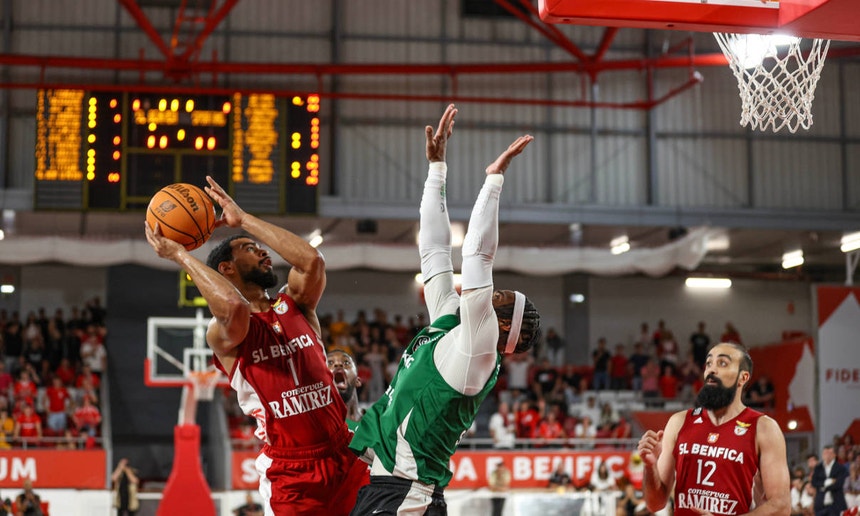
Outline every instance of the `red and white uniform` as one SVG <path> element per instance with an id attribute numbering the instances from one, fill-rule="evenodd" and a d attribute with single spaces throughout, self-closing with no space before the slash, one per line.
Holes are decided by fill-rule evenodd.
<path id="1" fill-rule="evenodd" d="M 292 298 L 280 293 L 268 311 L 252 313 L 249 330 L 245 340 L 237 347 L 238 355 L 231 372 L 226 371 L 243 412 L 257 420 L 256 436 L 266 443 L 256 462 L 257 470 L 261 477 L 260 492 L 272 510 L 277 516 L 297 514 L 348 514 L 354 503 L 358 488 L 369 481 L 367 468 L 347 447 L 350 437 L 346 424 L 346 407 L 334 385 L 333 377 L 328 368 L 323 344 Z M 216 366 L 223 370 L 223 365 L 215 358 Z"/>
<path id="2" fill-rule="evenodd" d="M 716 515 L 736 515 L 748 513 L 752 503 L 753 479 L 759 468 L 759 459 L 756 449 L 756 433 L 758 420 L 763 414 L 746 407 L 737 417 L 718 426 L 714 425 L 702 408 L 688 410 L 679 433 L 673 453 L 676 463 L 676 478 L 674 515 L 679 516 L 698 515 L 694 507 L 706 510 Z"/>

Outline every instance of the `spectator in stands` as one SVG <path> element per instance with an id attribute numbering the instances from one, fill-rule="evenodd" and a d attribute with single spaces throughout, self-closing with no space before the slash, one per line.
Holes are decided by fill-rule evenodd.
<path id="1" fill-rule="evenodd" d="M 6 368 L 15 377 L 19 367 L 19 360 L 23 352 L 24 342 L 21 322 L 15 319 L 10 319 L 7 323 L 3 331 L 3 340 Z"/>
<path id="2" fill-rule="evenodd" d="M 618 500 L 616 512 L 616 516 L 643 516 L 649 514 L 645 505 L 644 500 L 632 484 L 627 483 L 624 488 L 622 497 Z"/>
<path id="3" fill-rule="evenodd" d="M 545 338 L 546 352 L 546 356 L 552 365 L 556 367 L 560 367 L 564 364 L 565 342 L 558 333 L 552 327 L 547 330 Z"/>
<path id="4" fill-rule="evenodd" d="M 493 447 L 499 449 L 513 449 L 516 437 L 516 420 L 515 415 L 511 413 L 509 404 L 503 401 L 498 403 L 498 410 L 490 417 L 488 425 L 490 434 L 493 439 Z"/>
<path id="5" fill-rule="evenodd" d="M 533 362 L 533 359 L 530 354 L 523 353 L 518 355 L 507 355 L 503 358 L 505 367 L 507 373 L 508 389 L 513 390 L 518 390 L 523 393 L 530 393 L 528 378 L 529 371 Z"/>
<path id="6" fill-rule="evenodd" d="M 242 505 L 233 510 L 233 514 L 237 516 L 263 516 L 263 506 L 255 501 L 251 492 L 250 491 L 246 493 L 246 499 L 245 504 Z"/>
<path id="7" fill-rule="evenodd" d="M 611 355 L 607 348 L 606 340 L 603 336 L 598 339 L 597 347 L 592 353 L 593 378 L 592 379 L 592 389 L 596 391 L 607 389 L 609 386 L 609 367 Z"/>
<path id="8" fill-rule="evenodd" d="M 353 337 L 352 336 L 352 326 L 345 320 L 344 311 L 340 309 L 336 311 L 336 316 L 329 325 L 329 335 L 331 343 L 327 351 L 337 350 L 341 350 L 351 355 L 355 352 L 352 348 Z"/>
<path id="9" fill-rule="evenodd" d="M 117 516 L 134 516 L 139 508 L 138 490 L 140 481 L 134 470 L 129 464 L 128 459 L 122 458 L 118 463 L 111 476 L 113 488 L 113 507 L 117 509 Z"/>
<path id="10" fill-rule="evenodd" d="M 606 462 L 602 460 L 597 467 L 593 469 L 590 481 L 590 489 L 595 492 L 603 492 L 617 490 L 617 485 L 614 477 L 610 472 Z"/>
<path id="11" fill-rule="evenodd" d="M 90 396 L 84 396 L 82 400 L 82 404 L 75 409 L 72 416 L 74 423 L 78 433 L 87 435 L 94 438 L 97 435 L 102 418 L 99 409 L 92 402 Z"/>
<path id="12" fill-rule="evenodd" d="M 89 324 L 86 329 L 86 333 L 81 342 L 80 351 L 81 359 L 84 365 L 88 366 L 91 372 L 100 378 L 105 369 L 107 360 L 105 347 L 103 343 L 104 337 L 104 332 L 99 329 L 95 324 Z"/>
<path id="13" fill-rule="evenodd" d="M 804 480 L 811 481 L 812 474 L 819 461 L 818 455 L 812 453 L 807 456 L 806 462 L 807 464 L 807 476 Z"/>
<path id="14" fill-rule="evenodd" d="M 845 481 L 848 477 L 848 471 L 846 467 L 838 462 L 832 445 L 825 445 L 822 450 L 821 462 L 817 465 L 813 471 L 811 483 L 817 489 L 814 504 L 816 516 L 839 516 L 847 507 L 844 492 Z"/>
<path id="15" fill-rule="evenodd" d="M 619 417 L 612 404 L 607 402 L 601 404 L 599 418 L 596 420 L 599 427 L 604 426 L 611 428 L 617 424 Z"/>
<path id="16" fill-rule="evenodd" d="M 43 516 L 43 512 L 41 506 L 41 499 L 39 495 L 34 492 L 31 480 L 28 479 L 23 482 L 23 492 L 18 495 L 15 502 L 17 509 L 17 516 Z"/>
<path id="17" fill-rule="evenodd" d="M 791 481 L 791 489 L 790 493 L 791 499 L 791 505 L 790 516 L 801 516 L 803 513 L 803 509 L 801 505 L 801 499 L 803 492 L 804 481 L 802 476 L 800 477 L 794 476 Z"/>
<path id="18" fill-rule="evenodd" d="M 506 500 L 506 495 L 499 493 L 506 493 L 510 488 L 512 475 L 510 470 L 505 466 L 504 462 L 500 460 L 496 464 L 493 470 L 490 472 L 488 480 L 488 488 L 495 494 L 491 497 L 492 511 L 492 516 L 502 516 L 504 511 L 504 507 Z"/>
<path id="19" fill-rule="evenodd" d="M 579 371 L 577 366 L 573 364 L 566 365 L 561 379 L 564 392 L 565 401 L 569 406 L 575 404 L 583 402 L 583 396 L 588 387 L 588 381 Z"/>
<path id="20" fill-rule="evenodd" d="M 23 366 L 19 374 L 18 380 L 15 383 L 13 388 L 14 394 L 14 399 L 16 403 L 23 401 L 28 404 L 33 405 L 37 399 L 38 389 L 38 385 L 34 379 L 34 375 L 31 367 L 28 364 Z"/>
<path id="21" fill-rule="evenodd" d="M 651 342 L 656 353 L 659 359 L 660 358 L 659 349 L 667 331 L 666 322 L 662 319 L 658 321 L 657 327 L 652 336 Z"/>
<path id="22" fill-rule="evenodd" d="M 705 322 L 699 322 L 696 330 L 690 337 L 690 352 L 694 362 L 696 363 L 701 370 L 704 370 L 704 364 L 707 356 L 707 352 L 710 346 L 711 339 L 705 330 Z"/>
<path id="23" fill-rule="evenodd" d="M 847 508 L 860 507 L 860 462 L 854 460 L 849 465 L 849 476 L 845 479 L 844 492 Z"/>
<path id="24" fill-rule="evenodd" d="M 47 399 L 47 429 L 54 435 L 58 436 L 63 434 L 67 427 L 67 412 L 71 398 L 70 394 L 59 377 L 53 376 L 51 386 L 47 387 L 45 391 L 45 395 Z"/>
<path id="25" fill-rule="evenodd" d="M 801 511 L 803 516 L 815 516 L 814 502 L 816 493 L 815 487 L 811 483 L 810 481 L 806 480 L 803 485 L 803 491 L 800 500 Z"/>
<path id="26" fill-rule="evenodd" d="M 543 417 L 538 425 L 535 437 L 541 439 L 548 440 L 561 439 L 565 438 L 565 434 L 559 418 L 559 405 L 551 404 L 545 416 Z"/>
<path id="27" fill-rule="evenodd" d="M 758 378 L 756 382 L 749 388 L 746 394 L 747 398 L 745 402 L 748 407 L 759 409 L 772 409 L 775 405 L 775 389 L 772 383 L 766 375 L 762 374 Z"/>
<path id="28" fill-rule="evenodd" d="M 659 380 L 660 390 L 661 397 L 665 400 L 673 400 L 677 397 L 679 381 L 672 366 L 666 363 L 663 367 L 663 372 Z"/>
<path id="29" fill-rule="evenodd" d="M 13 439 L 16 424 L 14 419 L 10 414 L 8 408 L 0 408 L 0 441 L 7 444 L 5 448 L 9 447 L 9 442 Z"/>
<path id="30" fill-rule="evenodd" d="M 62 358 L 53 375 L 60 378 L 64 386 L 68 387 L 72 387 L 75 385 L 76 373 L 75 369 L 68 358 Z"/>
<path id="31" fill-rule="evenodd" d="M 738 331 L 731 322 L 727 322 L 725 326 L 725 330 L 720 338 L 720 342 L 726 342 L 731 343 L 742 344 L 742 340 L 740 335 Z"/>
<path id="32" fill-rule="evenodd" d="M 89 321 L 98 326 L 104 326 L 106 317 L 106 309 L 100 304 L 100 298 L 96 296 L 86 303 L 86 308 L 89 313 L 90 317 Z"/>
<path id="33" fill-rule="evenodd" d="M 530 438 L 534 437 L 538 425 L 541 417 L 533 402 L 529 401 L 521 401 L 516 414 L 516 436 L 519 438 Z"/>
<path id="34" fill-rule="evenodd" d="M 564 462 L 560 460 L 550 477 L 548 483 L 548 488 L 551 489 L 562 492 L 571 487 L 571 476 L 565 469 Z"/>
<path id="35" fill-rule="evenodd" d="M 0 407 L 8 407 L 9 395 L 12 391 L 14 383 L 14 379 L 11 374 L 7 371 L 5 362 L 0 359 Z M 2 337 L 0 337 L 0 349 L 2 349 Z"/>
<path id="36" fill-rule="evenodd" d="M 615 351 L 610 360 L 609 374 L 610 378 L 610 388 L 614 390 L 623 390 L 629 388 L 629 379 L 628 360 L 623 344 L 620 343 L 615 346 Z"/>
<path id="37" fill-rule="evenodd" d="M 597 428 L 589 416 L 586 415 L 579 418 L 579 422 L 575 426 L 573 438 L 587 441 L 577 443 L 578 447 L 586 449 L 590 449 L 594 447 L 593 439 L 596 438 Z"/>
<path id="38" fill-rule="evenodd" d="M 642 322 L 640 326 L 640 333 L 635 343 L 642 345 L 643 349 L 649 349 L 652 344 L 652 335 L 649 329 L 649 324 L 646 322 Z"/>
<path id="39" fill-rule="evenodd" d="M 618 421 L 612 429 L 611 438 L 616 439 L 628 439 L 632 438 L 632 426 L 627 418 L 620 415 Z M 616 447 L 621 448 L 625 448 L 624 443 L 616 443 Z"/>
<path id="40" fill-rule="evenodd" d="M 655 404 L 647 401 L 648 399 L 659 398 L 660 396 L 660 373 L 661 373 L 659 365 L 655 359 L 651 358 L 646 364 L 642 371 L 642 395 L 646 402 L 646 406 L 655 406 Z"/>
<path id="41" fill-rule="evenodd" d="M 373 402 L 377 401 L 385 391 L 388 384 L 386 380 L 386 369 L 388 362 L 387 351 L 383 350 L 382 344 L 375 341 L 371 343 L 369 352 L 364 355 L 364 361 L 369 367 L 371 371 L 370 383 L 368 385 L 368 401 Z"/>
<path id="42" fill-rule="evenodd" d="M 543 399 L 548 401 L 554 399 L 559 400 L 563 395 L 563 391 L 559 371 L 553 366 L 548 358 L 543 358 L 533 373 L 533 391 L 539 399 Z"/>
<path id="43" fill-rule="evenodd" d="M 635 391 L 642 391 L 642 371 L 650 357 L 645 351 L 645 345 L 641 342 L 636 342 L 634 345 L 634 350 L 628 360 L 629 369 L 632 369 L 631 374 L 631 388 Z"/>
<path id="44" fill-rule="evenodd" d="M 695 398 L 700 388 L 704 385 L 703 378 L 703 372 L 694 359 L 692 353 L 688 353 L 684 361 L 679 366 L 678 370 L 679 382 L 679 386 L 681 397 L 686 400 L 691 400 Z"/>
<path id="45" fill-rule="evenodd" d="M 597 397 L 592 393 L 588 393 L 585 397 L 585 405 L 578 408 L 578 413 L 580 417 L 588 416 L 591 421 L 595 423 L 600 420 L 601 408 L 597 403 Z"/>
<path id="46" fill-rule="evenodd" d="M 677 369 L 679 358 L 679 347 L 674 335 L 671 331 L 667 330 L 663 332 L 663 338 L 658 347 L 658 356 L 660 360 L 661 371 L 667 365 L 671 366 L 673 370 L 673 374 L 675 374 Z"/>
<path id="47" fill-rule="evenodd" d="M 13 434 L 14 440 L 25 446 L 37 445 L 43 436 L 41 417 L 36 413 L 33 404 L 22 402 L 22 412 L 15 417 L 15 428 Z"/>

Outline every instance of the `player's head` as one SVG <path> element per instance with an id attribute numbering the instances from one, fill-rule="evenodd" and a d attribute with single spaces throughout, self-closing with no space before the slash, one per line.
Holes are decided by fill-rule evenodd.
<path id="1" fill-rule="evenodd" d="M 717 410 L 727 407 L 733 403 L 740 400 L 744 387 L 748 384 L 752 371 L 752 360 L 745 347 L 735 343 L 718 343 L 711 348 L 706 358 L 704 374 L 704 385 L 697 396 L 696 405 L 713 410 Z"/>
<path id="2" fill-rule="evenodd" d="M 258 245 L 256 241 L 244 234 L 239 234 L 228 237 L 211 250 L 206 262 L 208 266 L 229 278 L 235 278 L 245 282 L 255 284 L 265 289 L 277 285 L 278 279 L 274 271 L 267 251 Z"/>
<path id="3" fill-rule="evenodd" d="M 361 380 L 358 376 L 355 362 L 350 354 L 341 350 L 333 350 L 327 353 L 327 364 L 329 369 L 333 376 L 335 385 L 344 401 L 347 402 L 356 395 L 355 391 L 361 384 Z"/>
<path id="4" fill-rule="evenodd" d="M 508 290 L 498 290 L 493 293 L 492 302 L 499 322 L 500 332 L 498 346 L 499 351 L 506 354 L 526 352 L 533 348 L 539 340 L 541 334 L 540 321 L 540 315 L 533 303 L 520 292 Z"/>

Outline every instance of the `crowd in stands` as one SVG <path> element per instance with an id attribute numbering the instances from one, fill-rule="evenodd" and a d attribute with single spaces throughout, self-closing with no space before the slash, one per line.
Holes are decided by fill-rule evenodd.
<path id="1" fill-rule="evenodd" d="M 860 508 L 860 444 L 855 443 L 850 433 L 843 436 L 834 436 L 832 446 L 835 453 L 835 461 L 843 465 L 848 469 L 849 473 L 841 489 L 844 495 L 848 510 Z M 794 465 L 791 472 L 791 516 L 814 516 L 816 512 L 814 506 L 816 488 L 813 484 L 813 472 L 821 460 L 815 453 L 807 455 L 805 464 Z"/>
<path id="2" fill-rule="evenodd" d="M 100 386 L 106 363 L 105 338 L 107 334 L 105 323 L 106 312 L 98 298 L 92 298 L 83 309 L 72 307 L 67 318 L 63 309 L 58 309 L 49 317 L 43 307 L 30 312 L 22 319 L 18 311 L 10 313 L 0 309 L 0 448 L 23 447 L 89 448 L 98 446 L 101 429 Z"/>

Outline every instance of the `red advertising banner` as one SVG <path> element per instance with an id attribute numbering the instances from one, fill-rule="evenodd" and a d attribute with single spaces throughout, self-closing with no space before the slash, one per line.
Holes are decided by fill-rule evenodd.
<path id="1" fill-rule="evenodd" d="M 499 461 L 504 462 L 512 474 L 511 488 L 542 488 L 547 486 L 550 476 L 560 462 L 577 486 L 588 484 L 593 469 L 602 462 L 606 462 L 613 475 L 619 477 L 628 474 L 631 452 L 626 450 L 572 451 L 558 450 L 546 451 L 534 450 L 512 451 L 485 450 L 479 451 L 467 451 L 463 450 L 456 453 L 451 459 L 450 468 L 454 473 L 448 489 L 475 489 L 487 486 L 488 475 Z M 233 451 L 232 489 L 257 489 L 259 479 L 254 468 L 256 452 Z"/>
<path id="2" fill-rule="evenodd" d="M 104 450 L 46 450 L 35 449 L 31 450 L 0 450 L 0 489 L 14 488 L 19 490 L 24 480 L 30 479 L 36 488 L 106 489 L 106 454 Z"/>

